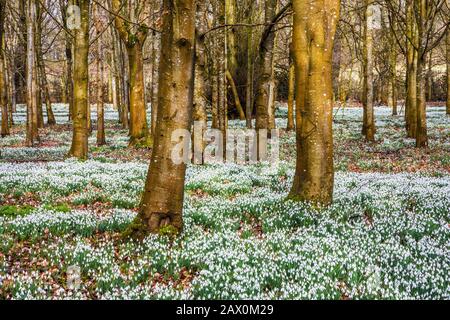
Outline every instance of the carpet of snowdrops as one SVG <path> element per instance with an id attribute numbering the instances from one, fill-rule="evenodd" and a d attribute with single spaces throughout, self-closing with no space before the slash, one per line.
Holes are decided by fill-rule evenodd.
<path id="1" fill-rule="evenodd" d="M 58 127 L 42 130 L 42 147 L 25 148 L 23 128 L 14 130 L 12 137 L 0 138 L 0 299 L 350 299 L 450 299 L 450 120 L 443 107 L 428 108 L 429 150 L 414 149 L 414 141 L 404 137 L 403 116 L 392 117 L 388 108 L 376 108 L 377 142 L 370 144 L 363 141 L 360 132 L 362 110 L 354 108 L 335 109 L 335 189 L 333 205 L 322 209 L 285 200 L 294 174 L 295 134 L 281 132 L 281 160 L 278 164 L 263 163 L 248 165 L 226 164 L 188 167 L 187 175 L 183 233 L 177 238 L 159 235 L 149 236 L 143 242 L 123 241 L 121 234 L 135 217 L 148 166 L 149 150 L 128 150 L 126 132 L 116 124 L 117 114 L 109 106 L 106 113 L 108 146 L 95 147 L 95 131 L 90 139 L 91 159 L 83 162 L 65 158 L 71 138 L 65 105 L 54 105 Z M 74 268 L 80 271 L 80 284 L 74 288 L 68 281 L 68 272 Z M 281 128 L 286 125 L 286 110 L 282 105 L 277 112 L 277 125 Z M 14 121 L 24 123 L 24 111 L 20 107 Z M 243 127 L 243 122 L 229 121 L 232 126 Z"/>

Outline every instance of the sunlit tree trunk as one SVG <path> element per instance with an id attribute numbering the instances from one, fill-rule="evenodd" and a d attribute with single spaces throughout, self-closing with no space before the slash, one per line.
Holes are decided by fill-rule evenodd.
<path id="1" fill-rule="evenodd" d="M 118 63 L 119 63 L 118 68 L 120 76 L 119 77 L 120 98 L 121 114 L 121 123 L 123 129 L 129 129 L 129 101 L 128 78 L 126 70 L 126 56 L 124 52 L 122 41 L 117 37 L 115 37 L 117 46 L 116 47 L 116 55 Z"/>
<path id="2" fill-rule="evenodd" d="M 395 36 L 390 33 L 389 38 L 390 52 L 389 57 L 390 61 L 389 64 L 390 72 L 389 93 L 389 106 L 392 110 L 392 115 L 394 116 L 398 115 L 398 108 L 397 77 L 397 54 Z M 395 30 L 395 24 L 394 27 Z"/>
<path id="3" fill-rule="evenodd" d="M 252 128 L 253 106 L 253 73 L 254 69 L 253 60 L 253 28 L 250 26 L 247 30 L 247 69 L 246 92 L 246 125 L 248 129 Z M 248 15 L 249 20 L 248 24 L 252 24 L 253 19 L 252 18 L 252 14 L 250 11 Z"/>
<path id="4" fill-rule="evenodd" d="M 425 33 L 428 16 L 428 9 L 432 10 L 428 5 L 427 0 L 415 0 L 417 10 L 416 15 L 418 18 L 417 42 L 419 50 L 418 49 L 417 70 L 417 116 L 416 147 L 427 147 L 428 145 L 427 127 L 426 120 L 426 80 L 427 76 L 426 61 L 426 51 L 428 40 Z"/>
<path id="5" fill-rule="evenodd" d="M 415 139 L 417 130 L 417 74 L 418 54 L 415 47 L 417 47 L 416 38 L 417 32 L 414 19 L 413 0 L 407 0 L 406 18 L 407 36 L 406 42 L 407 52 L 406 56 L 407 60 L 407 84 L 406 111 L 405 115 L 406 121 L 407 136 Z"/>
<path id="6" fill-rule="evenodd" d="M 97 135 L 96 137 L 98 146 L 104 145 L 106 144 L 105 133 L 104 106 L 104 98 L 103 77 L 104 73 L 103 58 L 103 52 L 101 38 L 102 26 L 99 15 L 99 10 L 98 5 L 95 5 L 95 25 L 97 41 L 96 73 L 96 93 L 97 125 Z"/>
<path id="7" fill-rule="evenodd" d="M 38 125 L 38 95 L 37 78 L 36 61 L 35 42 L 36 20 L 36 5 L 35 0 L 29 0 L 26 5 L 27 12 L 26 15 L 27 39 L 26 73 L 27 87 L 27 119 L 26 142 L 27 146 L 32 146 L 37 142 L 39 142 Z"/>
<path id="8" fill-rule="evenodd" d="M 73 51 L 73 45 L 71 36 L 65 32 L 65 55 L 66 59 L 65 64 L 66 74 L 65 76 L 66 82 L 64 90 L 65 90 L 65 96 L 67 97 L 67 101 L 69 105 L 69 120 L 72 120 L 73 116 Z M 59 0 L 60 4 L 62 21 L 67 28 L 67 10 L 68 6 L 73 5 L 75 0 L 68 0 L 67 3 L 63 0 Z"/>
<path id="9" fill-rule="evenodd" d="M 128 57 L 129 68 L 130 102 L 130 117 L 129 121 L 130 129 L 130 146 L 152 146 L 152 141 L 147 123 L 145 97 L 145 90 L 143 68 L 143 48 L 148 32 L 148 27 L 142 25 L 135 31 L 132 30 L 130 24 L 117 16 L 115 18 L 115 24 L 120 36 L 125 43 Z M 112 5 L 114 12 L 120 12 L 122 0 L 112 0 Z"/>
<path id="10" fill-rule="evenodd" d="M 158 105 L 158 70 L 157 65 L 159 50 L 158 52 L 159 44 L 159 36 L 153 31 L 153 42 L 154 44 L 152 50 L 152 62 L 153 66 L 152 69 L 152 77 L 151 100 L 151 125 L 152 135 L 154 136 L 155 134 L 157 117 Z"/>
<path id="11" fill-rule="evenodd" d="M 450 115 L 450 27 L 447 31 L 446 40 L 446 61 L 447 81 L 447 96 L 446 111 L 447 115 Z"/>
<path id="12" fill-rule="evenodd" d="M 69 155 L 81 159 L 86 159 L 88 155 L 88 74 L 89 33 L 89 14 L 90 0 L 77 0 L 76 3 L 80 8 L 81 20 L 80 28 L 73 30 L 74 34 L 74 48 L 73 97 L 73 134 L 72 143 Z"/>
<path id="13" fill-rule="evenodd" d="M 363 100 L 363 124 L 362 133 L 367 141 L 375 141 L 375 135 L 374 108 L 373 102 L 374 100 L 373 73 L 373 22 L 373 0 L 365 0 L 366 11 L 365 14 L 364 37 L 363 56 L 364 81 Z"/>
<path id="14" fill-rule="evenodd" d="M 293 0 L 294 18 L 293 29 L 293 54 L 295 63 L 296 83 L 296 125 L 297 153 L 296 170 L 289 198 L 298 201 L 309 201 L 316 204 L 328 204 L 332 202 L 334 179 L 333 156 L 332 109 L 333 92 L 331 75 L 332 69 L 333 42 L 340 11 L 340 0 L 315 0 L 308 2 L 300 0 Z"/>
<path id="15" fill-rule="evenodd" d="M 1 122 L 1 136 L 4 137 L 10 134 L 9 125 L 7 98 L 6 77 L 5 58 L 4 54 L 5 46 L 5 30 L 6 4 L 6 0 L 0 0 L 0 106 L 2 115 Z"/>
<path id="16" fill-rule="evenodd" d="M 235 35 L 236 31 L 235 27 L 227 28 L 226 42 L 227 48 L 227 70 L 230 74 L 230 75 L 234 82 L 236 75 L 236 71 L 238 67 L 237 62 L 237 50 L 236 37 Z M 236 14 L 237 16 L 236 7 L 236 0 L 221 0 L 225 2 L 225 8 L 226 24 L 230 25 L 234 25 L 236 22 Z"/>
<path id="17" fill-rule="evenodd" d="M 270 32 L 261 39 L 259 51 L 259 59 L 257 75 L 258 75 L 258 82 L 255 100 L 256 106 L 256 130 L 269 129 L 269 107 L 271 95 L 270 96 L 271 90 L 273 70 L 273 52 L 275 40 L 275 32 Z M 271 24 L 273 18 L 274 18 L 277 5 L 277 0 L 265 0 L 265 22 L 267 25 Z M 261 154 L 265 153 L 263 150 Z"/>
<path id="18" fill-rule="evenodd" d="M 195 84 L 194 93 L 193 116 L 194 123 L 193 142 L 194 158 L 195 164 L 203 164 L 203 152 L 205 147 L 203 138 L 205 130 L 207 129 L 207 114 L 206 109 L 207 101 L 205 96 L 206 62 L 206 54 L 205 39 L 203 35 L 206 25 L 205 21 L 206 17 L 206 7 L 204 1 L 197 1 L 197 23 L 196 46 Z"/>
<path id="19" fill-rule="evenodd" d="M 158 118 L 156 129 L 155 142 L 145 188 L 138 216 L 131 229 L 133 235 L 139 237 L 149 232 L 157 233 L 163 230 L 177 232 L 181 231 L 183 226 L 182 214 L 186 165 L 184 162 L 176 163 L 172 157 L 174 146 L 180 141 L 172 142 L 172 135 L 176 129 L 189 130 L 191 125 L 193 94 L 195 42 L 195 0 L 164 0 L 162 17 L 161 56 L 160 64 Z"/>
<path id="20" fill-rule="evenodd" d="M 290 131 L 294 130 L 295 127 L 294 122 L 294 110 L 295 88 L 295 64 L 291 62 L 289 69 L 289 73 L 288 94 L 288 113 L 287 130 Z"/>

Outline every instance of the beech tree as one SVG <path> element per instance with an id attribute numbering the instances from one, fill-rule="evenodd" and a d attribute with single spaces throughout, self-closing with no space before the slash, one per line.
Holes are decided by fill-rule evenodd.
<path id="1" fill-rule="evenodd" d="M 27 106 L 27 119 L 26 142 L 27 146 L 32 146 L 36 143 L 39 143 L 38 122 L 38 101 L 37 97 L 38 95 L 37 76 L 35 43 L 36 21 L 36 4 L 35 0 L 31 0 L 26 3 L 25 11 L 26 9 L 26 28 L 27 32 L 26 37 L 27 41 L 26 60 Z"/>
<path id="2" fill-rule="evenodd" d="M 365 0 L 365 15 L 364 34 L 363 57 L 363 69 L 364 73 L 363 94 L 363 127 L 362 132 L 367 141 L 374 141 L 375 139 L 374 105 L 373 104 L 374 100 L 373 73 L 373 26 L 374 22 L 373 17 L 374 13 L 373 10 L 373 0 Z"/>
<path id="3" fill-rule="evenodd" d="M 68 155 L 82 159 L 86 159 L 88 155 L 88 82 L 88 64 L 89 42 L 89 20 L 90 0 L 77 0 L 73 2 L 80 7 L 80 27 L 73 30 L 74 36 L 73 87 L 73 135 L 71 147 Z"/>
<path id="4" fill-rule="evenodd" d="M 130 117 L 129 121 L 130 133 L 130 146 L 144 145 L 147 146 L 152 144 L 150 133 L 147 122 L 145 98 L 145 90 L 143 70 L 143 47 L 149 31 L 149 27 L 141 19 L 148 14 L 148 0 L 138 1 L 135 0 L 127 2 L 123 0 L 112 0 L 112 6 L 115 17 L 115 25 L 121 38 L 125 45 L 129 63 L 130 99 L 129 107 Z"/>
<path id="5" fill-rule="evenodd" d="M 175 163 L 172 158 L 173 148 L 177 142 L 172 142 L 172 135 L 176 129 L 190 130 L 193 104 L 195 39 L 196 0 L 163 0 L 161 47 L 161 57 L 159 70 L 158 107 L 155 141 L 144 191 L 138 215 L 130 230 L 133 235 L 140 236 L 149 232 L 156 233 L 162 229 L 180 232 L 183 226 L 182 215 L 186 163 Z"/>
<path id="6" fill-rule="evenodd" d="M 293 54 L 295 63 L 296 83 L 296 125 L 297 155 L 296 168 L 293 185 L 289 195 L 290 200 L 308 201 L 318 204 L 328 204 L 332 201 L 334 180 L 332 121 L 333 95 L 331 73 L 334 37 L 340 12 L 340 0 L 314 0 L 309 2 L 298 0 L 293 0 L 294 17 L 293 30 Z"/>
<path id="7" fill-rule="evenodd" d="M 6 79 L 5 60 L 4 52 L 5 50 L 5 29 L 6 7 L 6 0 L 0 0 L 0 106 L 2 115 L 1 122 L 1 136 L 4 137 L 10 134 L 9 127 L 7 101 Z"/>

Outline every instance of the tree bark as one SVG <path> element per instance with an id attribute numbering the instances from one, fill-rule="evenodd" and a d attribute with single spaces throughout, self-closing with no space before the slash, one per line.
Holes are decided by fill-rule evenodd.
<path id="1" fill-rule="evenodd" d="M 428 40 L 426 34 L 427 32 L 426 27 L 428 16 L 428 9 L 431 9 L 425 0 L 415 0 L 417 10 L 416 14 L 417 24 L 417 42 L 418 46 L 417 73 L 417 116 L 416 147 L 421 148 L 428 146 L 428 142 L 426 118 L 426 80 L 427 76 L 426 59 Z"/>
<path id="2" fill-rule="evenodd" d="M 258 80 L 258 84 L 255 101 L 256 105 L 256 130 L 269 129 L 269 115 L 271 86 L 273 71 L 273 52 L 275 40 L 275 34 L 273 30 L 268 33 L 267 37 L 262 37 L 260 45 L 258 71 L 257 70 Z M 276 12 L 277 0 L 265 0 L 265 23 L 270 24 Z"/>
<path id="3" fill-rule="evenodd" d="M 51 106 L 50 94 L 46 71 L 45 68 L 45 64 L 42 49 L 42 20 L 41 17 L 37 25 L 38 29 L 36 35 L 36 45 L 37 63 L 40 83 L 41 91 L 41 96 L 43 96 L 45 101 L 47 118 L 47 124 L 51 126 L 56 124 L 56 120 Z"/>
<path id="4" fill-rule="evenodd" d="M 126 22 L 118 16 L 115 16 L 115 25 L 118 31 L 119 35 L 125 43 L 129 63 L 130 99 L 130 117 L 129 121 L 130 131 L 130 146 L 152 146 L 152 140 L 147 123 L 145 96 L 145 89 L 143 69 L 143 48 L 148 32 L 148 27 L 144 25 L 139 26 L 138 30 L 134 32 Z M 114 12 L 119 12 L 121 7 L 121 0 L 113 0 L 112 5 Z"/>
<path id="5" fill-rule="evenodd" d="M 5 47 L 5 27 L 6 9 L 6 0 L 0 0 L 0 106 L 2 115 L 1 122 L 1 136 L 4 137 L 10 134 L 9 125 L 7 98 L 6 78 L 5 57 L 4 53 Z"/>
<path id="6" fill-rule="evenodd" d="M 90 0 L 78 0 L 74 2 L 80 7 L 81 21 L 80 28 L 74 30 L 74 48 L 73 97 L 73 135 L 71 148 L 68 155 L 81 159 L 87 159 L 88 153 L 88 114 L 89 110 L 88 105 L 88 64 L 89 42 L 89 14 Z"/>
<path id="7" fill-rule="evenodd" d="M 161 57 L 159 73 L 159 88 L 158 119 L 156 128 L 155 143 L 144 192 L 138 216 L 131 228 L 133 236 L 141 237 L 149 232 L 156 233 L 163 231 L 181 232 L 183 226 L 182 215 L 186 163 L 176 164 L 171 157 L 174 146 L 179 142 L 172 142 L 172 135 L 175 129 L 189 130 L 191 125 L 193 98 L 194 64 L 195 46 L 195 0 L 163 0 L 163 19 L 161 43 Z"/>
<path id="8" fill-rule="evenodd" d="M 294 120 L 294 110 L 295 88 L 295 64 L 291 62 L 289 69 L 289 73 L 288 104 L 288 118 L 286 131 L 291 131 L 295 129 Z"/>
<path id="9" fill-rule="evenodd" d="M 294 13 L 293 34 L 293 52 L 295 64 L 296 82 L 296 123 L 297 155 L 296 170 L 289 198 L 298 201 L 307 201 L 319 205 L 326 205 L 332 202 L 334 179 L 332 123 L 333 106 L 332 67 L 333 43 L 340 11 L 340 0 L 316 0 L 308 2 L 300 0 L 293 0 Z"/>
<path id="10" fill-rule="evenodd" d="M 96 69 L 97 72 L 96 77 L 96 91 L 97 95 L 96 98 L 97 120 L 97 133 L 96 137 L 98 146 L 106 145 L 105 132 L 104 107 L 104 98 L 103 77 L 104 73 L 103 58 L 101 38 L 102 27 L 99 15 L 98 3 L 95 7 L 96 8 L 95 15 L 95 25 L 97 41 L 97 46 Z"/>
<path id="11" fill-rule="evenodd" d="M 408 138 L 415 138 L 417 131 L 417 76 L 418 54 L 415 48 L 418 44 L 416 40 L 417 36 L 417 32 L 414 20 L 413 4 L 413 0 L 407 0 L 407 36 L 406 42 L 407 52 L 406 56 L 407 60 L 407 86 L 406 109 L 405 113 L 407 134 Z"/>
<path id="12" fill-rule="evenodd" d="M 374 105 L 373 104 L 374 99 L 373 74 L 373 0 L 365 0 L 366 11 L 365 14 L 364 37 L 364 44 L 363 51 L 364 55 L 363 60 L 364 77 L 363 108 L 363 124 L 362 133 L 367 141 L 375 141 Z"/>
<path id="13" fill-rule="evenodd" d="M 206 54 L 205 39 L 202 35 L 205 31 L 205 23 L 206 7 L 204 1 L 199 1 L 197 4 L 197 23 L 196 46 L 196 50 L 195 59 L 196 63 L 195 68 L 195 82 L 194 95 L 193 114 L 194 126 L 193 139 L 194 161 L 195 164 L 203 164 L 203 153 L 205 146 L 203 138 L 205 132 L 207 128 L 207 114 L 206 109 L 207 101 L 205 96 L 206 62 Z"/>
<path id="14" fill-rule="evenodd" d="M 38 97 L 37 78 L 36 61 L 35 42 L 36 20 L 36 5 L 35 0 L 31 0 L 26 3 L 27 12 L 26 16 L 27 42 L 26 70 L 27 88 L 27 119 L 26 142 L 27 146 L 31 147 L 37 142 L 39 142 L 38 125 L 38 102 L 37 95 Z"/>
<path id="15" fill-rule="evenodd" d="M 446 113 L 448 115 L 450 115 L 450 28 L 448 28 L 446 38 L 446 61 L 447 81 L 447 94 Z"/>

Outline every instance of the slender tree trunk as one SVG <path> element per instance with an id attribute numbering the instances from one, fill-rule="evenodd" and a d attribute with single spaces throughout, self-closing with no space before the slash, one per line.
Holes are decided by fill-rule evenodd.
<path id="1" fill-rule="evenodd" d="M 159 88 L 158 119 L 157 123 L 154 148 L 138 216 L 131 230 L 135 236 L 141 237 L 149 232 L 156 233 L 163 231 L 181 232 L 183 226 L 182 215 L 186 163 L 175 163 L 171 153 L 178 142 L 172 142 L 172 135 L 176 129 L 190 130 L 191 124 L 193 93 L 195 42 L 195 0 L 164 0 L 163 9 L 163 16 Z"/>
<path id="2" fill-rule="evenodd" d="M 213 65 L 212 70 L 213 68 L 212 77 L 212 101 L 211 105 L 212 121 L 211 127 L 214 129 L 218 129 L 219 127 L 219 72 L 219 67 L 218 58 L 216 57 L 213 61 Z M 214 38 L 214 48 L 217 48 L 217 40 L 218 39 Z"/>
<path id="3" fill-rule="evenodd" d="M 16 102 L 15 85 L 13 68 L 15 64 L 15 58 L 13 54 L 9 62 L 9 68 L 6 69 L 10 71 L 8 73 L 9 79 L 8 83 L 9 83 L 9 95 L 10 99 L 8 99 L 9 126 L 12 127 L 14 124 L 13 114 L 16 110 Z"/>
<path id="4" fill-rule="evenodd" d="M 252 128 L 253 106 L 253 68 L 254 70 L 253 63 L 253 28 L 249 27 L 247 30 L 247 70 L 246 93 L 246 125 L 248 129 Z M 252 24 L 252 14 L 250 11 L 249 16 L 249 24 Z"/>
<path id="5" fill-rule="evenodd" d="M 407 136 L 410 138 L 415 138 L 417 130 L 417 76 L 418 54 L 415 45 L 417 48 L 418 43 L 416 42 L 417 32 L 414 19 L 413 0 L 407 0 L 407 27 L 406 43 L 407 51 L 407 86 L 406 109 L 405 117 L 406 121 Z"/>
<path id="6" fill-rule="evenodd" d="M 240 101 L 238 92 L 234 81 L 232 75 L 229 71 L 230 70 L 226 70 L 225 73 L 227 81 L 231 88 L 234 99 L 235 104 L 238 111 L 240 120 L 245 120 L 245 114 Z"/>
<path id="7" fill-rule="evenodd" d="M 96 91 L 97 95 L 96 99 L 97 119 L 97 146 L 106 145 L 105 132 L 104 109 L 104 93 L 103 80 L 104 72 L 103 59 L 103 55 L 101 37 L 102 27 L 99 15 L 99 9 L 97 4 L 96 6 L 95 17 L 95 25 L 97 37 L 97 47 L 96 72 L 97 70 L 96 79 Z"/>
<path id="8" fill-rule="evenodd" d="M 86 159 L 88 155 L 88 114 L 89 110 L 88 105 L 88 64 L 89 42 L 89 14 L 90 0 L 77 0 L 76 3 L 80 8 L 81 20 L 80 28 L 74 30 L 75 39 L 74 40 L 74 48 L 73 97 L 73 136 L 72 143 L 69 155 L 81 159 Z"/>
<path id="9" fill-rule="evenodd" d="M 197 4 L 197 24 L 196 47 L 196 57 L 194 99 L 193 110 L 194 130 L 193 134 L 194 162 L 196 164 L 203 164 L 203 153 L 205 146 L 203 138 L 205 131 L 207 128 L 207 114 L 206 109 L 207 101 L 205 95 L 206 61 L 206 55 L 205 38 L 201 35 L 206 31 L 205 24 L 206 7 L 204 2 L 200 1 Z"/>
<path id="10" fill-rule="evenodd" d="M 129 97 L 130 101 L 129 105 L 130 117 L 129 121 L 130 131 L 130 146 L 152 146 L 152 138 L 148 129 L 146 112 L 145 91 L 143 68 L 143 48 L 148 32 L 148 28 L 142 25 L 134 32 L 127 26 L 128 22 L 125 21 L 118 16 L 115 16 L 115 24 L 121 38 L 125 42 L 129 66 L 130 95 Z M 122 7 L 120 0 L 112 0 L 112 7 L 115 12 L 119 12 Z M 130 9 L 130 14 L 134 14 L 134 10 Z"/>
<path id="11" fill-rule="evenodd" d="M 143 47 L 137 44 L 131 48 L 127 46 L 130 74 L 130 145 L 134 146 L 140 144 L 147 145 L 151 144 L 147 123 L 144 90 L 143 61 Z"/>
<path id="12" fill-rule="evenodd" d="M 366 10 L 365 16 L 364 37 L 364 49 L 363 47 L 364 56 L 363 60 L 364 64 L 363 68 L 364 70 L 364 83 L 365 81 L 363 96 L 364 94 L 363 103 L 363 125 L 362 132 L 367 141 L 375 141 L 374 105 L 373 104 L 374 99 L 373 74 L 373 0 L 365 0 Z"/>
<path id="13" fill-rule="evenodd" d="M 418 76 L 417 99 L 417 116 L 416 147 L 426 147 L 428 144 L 427 130 L 426 119 L 426 72 L 427 74 L 426 66 L 426 62 L 424 58 L 418 60 L 418 68 L 417 72 Z"/>
<path id="14" fill-rule="evenodd" d="M 426 33 L 426 28 L 428 16 L 428 5 L 426 0 L 415 0 L 417 9 L 416 16 L 418 26 L 416 43 L 418 44 L 417 72 L 417 116 L 416 147 L 421 148 L 428 146 L 428 142 L 426 118 L 426 84 L 427 78 L 426 57 L 428 41 Z"/>
<path id="15" fill-rule="evenodd" d="M 333 41 L 339 16 L 340 0 L 315 0 L 308 2 L 300 0 L 293 0 L 294 17 L 293 30 L 293 53 L 295 61 L 296 85 L 296 109 L 297 162 L 293 185 L 289 195 L 290 199 L 301 201 L 309 201 L 316 204 L 328 204 L 332 201 L 334 180 L 332 123 L 333 93 L 331 74 L 332 70 Z"/>
<path id="16" fill-rule="evenodd" d="M 70 35 L 66 33 L 65 36 L 65 51 L 66 61 L 65 65 L 66 69 L 66 79 L 65 94 L 67 98 L 69 106 L 69 122 L 73 117 L 73 105 L 74 103 L 73 98 L 74 94 L 73 92 L 74 88 L 73 79 L 73 45 L 72 40 Z M 60 3 L 62 18 L 64 25 L 67 26 L 67 9 L 69 5 L 74 5 L 74 0 L 68 0 L 66 5 L 63 0 L 60 0 Z"/>
<path id="17" fill-rule="evenodd" d="M 450 115 L 450 29 L 447 30 L 446 41 L 446 60 L 447 80 L 447 94 L 446 113 L 448 115 Z"/>
<path id="18" fill-rule="evenodd" d="M 236 72 L 238 67 L 237 60 L 237 51 L 236 38 L 235 34 L 236 32 L 235 27 L 227 28 L 226 42 L 227 48 L 227 70 L 234 82 L 236 76 Z M 230 25 L 234 25 L 236 22 L 236 0 L 222 0 L 225 1 L 225 8 L 226 24 Z"/>
<path id="19" fill-rule="evenodd" d="M 5 27 L 6 7 L 6 0 L 0 0 L 0 106 L 2 115 L 1 122 L 1 136 L 4 137 L 10 134 L 9 125 L 8 109 L 7 100 L 6 75 L 6 62 L 4 54 L 5 46 Z"/>
<path id="20" fill-rule="evenodd" d="M 258 84 L 255 101 L 256 105 L 256 130 L 268 129 L 269 125 L 269 115 L 271 84 L 273 68 L 273 52 L 275 40 L 275 32 L 270 32 L 265 38 L 261 39 L 259 55 L 258 73 Z M 265 23 L 269 25 L 275 15 L 277 4 L 277 0 L 265 0 Z"/>
<path id="21" fill-rule="evenodd" d="M 432 69 L 433 63 L 432 65 L 433 58 L 433 54 L 432 56 L 433 51 L 431 50 L 429 53 L 428 60 L 428 64 L 426 76 L 426 101 L 432 101 L 433 97 L 432 98 L 433 90 L 433 76 Z"/>
<path id="22" fill-rule="evenodd" d="M 157 86 L 158 80 L 158 70 L 157 66 L 158 52 L 158 48 L 157 44 L 159 43 L 158 39 L 158 35 L 153 31 L 153 42 L 154 44 L 152 50 L 152 62 L 153 66 L 152 71 L 151 104 L 151 129 L 152 135 L 154 138 L 156 127 L 157 116 L 158 108 L 158 84 Z"/>
<path id="23" fill-rule="evenodd" d="M 39 142 L 38 125 L 38 98 L 37 100 L 38 92 L 37 83 L 36 60 L 35 44 L 36 18 L 36 5 L 35 0 L 31 0 L 26 3 L 27 12 L 26 16 L 27 36 L 26 78 L 27 80 L 27 121 L 26 142 L 27 146 L 32 146 L 37 142 Z"/>
<path id="24" fill-rule="evenodd" d="M 43 96 L 45 100 L 47 119 L 47 124 L 51 126 L 56 124 L 55 117 L 51 105 L 50 95 L 48 82 L 47 80 L 47 76 L 45 68 L 45 64 L 42 49 L 42 20 L 41 18 L 37 25 L 38 29 L 36 35 L 36 45 L 37 63 L 40 82 L 41 92 L 41 96 Z"/>
<path id="25" fill-rule="evenodd" d="M 288 104 L 288 112 L 287 131 L 291 131 L 295 129 L 294 120 L 294 110 L 295 88 L 295 65 L 296 64 L 292 63 L 290 64 L 289 73 Z"/>
<path id="26" fill-rule="evenodd" d="M 120 64 L 121 76 L 121 94 L 122 100 L 121 99 L 122 110 L 122 129 L 129 129 L 129 104 L 130 106 L 129 97 L 128 74 L 126 71 L 126 56 L 124 53 L 123 45 L 121 42 L 119 48 L 120 48 L 119 53 L 121 65 Z"/>
<path id="27" fill-rule="evenodd" d="M 389 57 L 390 61 L 389 66 L 390 70 L 390 74 L 389 91 L 389 106 L 392 110 L 392 115 L 394 116 L 398 115 L 398 104 L 397 99 L 398 101 L 397 90 L 397 54 L 395 36 L 391 34 L 389 35 L 390 53 Z"/>

